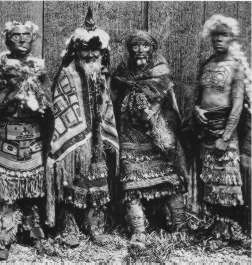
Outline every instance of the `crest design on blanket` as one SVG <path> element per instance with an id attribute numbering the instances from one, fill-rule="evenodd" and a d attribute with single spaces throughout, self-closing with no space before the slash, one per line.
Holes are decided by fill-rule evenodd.
<path id="1" fill-rule="evenodd" d="M 109 93 L 109 80 L 108 76 L 109 58 L 109 35 L 104 31 L 97 28 L 93 20 L 91 9 L 89 10 L 84 23 L 85 28 L 77 28 L 66 44 L 66 49 L 63 53 L 62 63 L 54 83 L 54 104 L 55 128 L 53 136 L 51 156 L 55 162 L 55 167 L 57 178 L 58 200 L 63 200 L 71 198 L 68 202 L 79 208 L 85 208 L 88 206 L 99 206 L 109 202 L 109 195 L 107 179 L 108 175 L 108 169 L 106 163 L 106 151 L 114 152 L 118 157 L 118 149 L 119 149 L 112 104 Z"/>

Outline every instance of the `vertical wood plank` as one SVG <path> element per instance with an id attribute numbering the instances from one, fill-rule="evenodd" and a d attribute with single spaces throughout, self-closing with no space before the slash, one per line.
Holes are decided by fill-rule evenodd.
<path id="1" fill-rule="evenodd" d="M 194 82 L 196 77 L 199 49 L 199 41 L 198 34 L 201 28 L 203 13 L 203 2 L 180 2 L 172 1 L 170 2 L 150 2 L 149 18 L 150 30 L 157 39 L 159 41 L 162 52 L 168 61 L 175 79 L 186 82 Z"/>
<path id="2" fill-rule="evenodd" d="M 149 19 L 149 26 L 152 33 L 159 43 L 161 52 L 166 58 L 169 64 L 172 76 L 174 80 L 180 83 L 179 85 L 175 86 L 175 91 L 177 99 L 182 116 L 186 119 L 186 117 L 190 116 L 193 97 L 193 92 L 198 70 L 200 50 L 200 42 L 199 33 L 202 27 L 202 24 L 204 20 L 204 2 L 182 2 L 172 1 L 170 2 L 150 2 Z"/>
<path id="3" fill-rule="evenodd" d="M 61 58 L 60 55 L 65 47 L 65 43 L 67 39 L 76 28 L 81 26 L 84 20 L 84 12 L 85 2 L 79 2 L 75 1 L 71 2 L 63 1 L 65 2 L 49 1 L 45 1 L 44 4 L 44 46 L 43 44 L 44 51 L 43 51 L 46 63 L 51 79 L 52 79 L 58 68 L 61 62 Z"/>
<path id="4" fill-rule="evenodd" d="M 1 15 L 0 18 L 0 31 L 2 32 L 4 28 L 5 23 L 9 21 L 15 20 L 19 22 L 23 22 L 23 23 L 30 20 L 39 26 L 39 30 L 40 38 L 34 43 L 33 54 L 35 56 L 39 56 L 39 58 L 42 54 L 42 42 L 43 38 L 42 34 L 43 30 L 42 31 L 43 11 L 43 5 L 42 1 L 1 1 L 0 4 Z M 3 39 L 0 44 L 0 49 L 1 51 L 6 50 L 6 48 Z"/>
<path id="5" fill-rule="evenodd" d="M 238 19 L 240 23 L 240 28 L 241 36 L 240 40 L 243 45 L 245 51 L 249 62 L 251 66 L 251 2 L 247 1 L 245 2 L 239 2 L 237 3 L 238 7 Z"/>
<path id="6" fill-rule="evenodd" d="M 142 11 L 142 30 L 148 31 L 149 29 L 149 5 L 150 7 L 149 2 L 145 1 L 143 2 L 142 3 L 141 9 Z"/>
<path id="7" fill-rule="evenodd" d="M 60 63 L 60 54 L 65 46 L 65 41 L 75 29 L 83 24 L 88 6 L 92 6 L 95 21 L 98 26 L 108 32 L 111 38 L 110 47 L 111 45 L 111 63 L 112 69 L 119 63 L 125 51 L 124 46 L 124 39 L 128 32 L 129 31 L 141 27 L 141 2 L 45 2 L 44 35 L 44 50 L 46 61 L 50 71 L 51 77 L 53 77 Z"/>
<path id="8" fill-rule="evenodd" d="M 207 20 L 211 16 L 215 14 L 221 14 L 227 16 L 231 16 L 235 18 L 237 17 L 237 2 L 233 1 L 206 1 L 206 9 L 205 13 L 206 15 L 205 20 Z"/>
<path id="9" fill-rule="evenodd" d="M 176 80 L 175 91 L 180 111 L 183 119 L 188 119 L 191 115 L 193 103 L 193 93 L 198 69 L 200 49 L 200 44 L 199 33 L 201 29 L 204 18 L 204 2 L 178 2 L 172 1 L 170 2 L 150 2 L 149 19 L 149 27 L 152 33 L 157 39 L 160 45 L 160 51 L 165 56 L 168 61 L 173 78 Z M 193 166 L 191 169 L 188 187 L 188 193 L 185 197 L 188 208 L 197 209 L 197 200 L 196 175 Z"/>
<path id="10" fill-rule="evenodd" d="M 130 2 L 108 2 L 104 1 L 98 2 L 93 1 L 92 4 L 93 9 L 94 17 L 96 21 L 97 25 L 109 33 L 111 39 L 110 43 L 111 49 L 110 56 L 111 54 L 111 67 L 112 71 L 118 65 L 125 53 L 125 39 L 130 31 L 137 29 L 141 29 L 143 24 L 142 14 L 143 2 L 134 1 Z"/>

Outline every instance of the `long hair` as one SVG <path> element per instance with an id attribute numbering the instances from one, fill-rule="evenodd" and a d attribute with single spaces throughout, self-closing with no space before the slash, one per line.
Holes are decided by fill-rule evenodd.
<path id="1" fill-rule="evenodd" d="M 244 82 L 245 86 L 245 96 L 247 101 L 248 99 L 250 103 L 252 99 L 251 97 L 252 89 L 252 72 L 249 65 L 246 57 L 244 51 L 243 53 L 242 47 L 237 41 L 233 41 L 231 45 L 229 47 L 229 54 L 237 61 L 241 64 L 242 69 L 245 76 Z"/>
<path id="2" fill-rule="evenodd" d="M 251 97 L 252 91 L 252 72 L 249 65 L 245 54 L 243 50 L 242 49 L 242 45 L 238 43 L 237 39 L 236 39 L 239 35 L 240 31 L 239 26 L 239 24 L 237 20 L 231 17 L 227 17 L 220 14 L 217 14 L 212 16 L 204 23 L 203 29 L 201 33 L 202 38 L 205 39 L 209 38 L 218 25 L 224 25 L 228 28 L 234 39 L 230 45 L 229 48 L 229 53 L 233 58 L 235 60 L 239 62 L 241 66 L 245 76 L 244 82 L 245 86 L 245 95 L 247 101 L 248 99 L 250 103 L 252 99 Z"/>

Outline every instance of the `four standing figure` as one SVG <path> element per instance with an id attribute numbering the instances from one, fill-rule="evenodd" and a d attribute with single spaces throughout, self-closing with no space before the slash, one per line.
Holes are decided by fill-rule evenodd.
<path id="1" fill-rule="evenodd" d="M 131 234 L 132 242 L 144 242 L 147 221 L 161 225 L 169 231 L 185 229 L 185 208 L 183 194 L 187 190 L 186 181 L 188 177 L 184 153 L 178 137 L 181 126 L 181 119 L 167 62 L 157 51 L 157 41 L 146 31 L 137 31 L 130 34 L 126 41 L 128 56 L 113 72 L 110 89 L 109 66 L 109 35 L 104 31 L 97 28 L 89 9 L 85 22 L 85 28 L 77 28 L 67 43 L 60 68 L 55 78 L 51 93 L 50 85 L 42 60 L 31 56 L 32 43 L 36 38 L 38 27 L 29 21 L 24 24 L 16 22 L 7 23 L 4 33 L 6 44 L 9 51 L 0 55 L 0 198 L 0 258 L 7 259 L 9 245 L 15 241 L 19 230 L 20 239 L 38 241 L 44 237 L 40 215 L 46 207 L 46 225 L 55 226 L 61 231 L 64 242 L 71 246 L 78 245 L 80 229 L 94 240 L 102 240 L 107 210 L 111 198 L 119 199 L 124 211 L 125 220 Z M 200 167 L 201 200 L 206 210 L 215 220 L 213 233 L 220 232 L 224 239 L 237 239 L 241 212 L 249 224 L 250 206 L 250 194 L 249 189 L 251 173 L 250 157 L 251 111 L 251 74 L 246 58 L 236 40 L 239 30 L 237 20 L 216 14 L 205 23 L 202 36 L 211 38 L 214 53 L 200 69 L 195 108 L 195 127 L 200 143 Z M 119 178 L 120 193 L 115 191 L 116 178 Z M 59 214 L 59 218 L 55 218 L 55 209 Z M 239 142 L 239 134 L 243 140 Z"/>

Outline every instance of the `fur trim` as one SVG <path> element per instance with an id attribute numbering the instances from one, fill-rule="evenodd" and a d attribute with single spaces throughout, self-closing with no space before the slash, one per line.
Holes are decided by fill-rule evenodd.
<path id="1" fill-rule="evenodd" d="M 19 209 L 15 210 L 13 210 L 13 206 L 9 206 L 11 207 L 6 211 L 1 209 L 0 222 L 0 237 L 1 239 L 0 248 L 3 249 L 7 246 L 15 242 L 17 238 L 16 237 L 18 230 L 18 228 L 22 222 L 23 215 L 21 211 Z M 2 206 L 5 207 L 9 207 L 7 206 Z"/>
<path id="2" fill-rule="evenodd" d="M 14 66 L 21 67 L 21 61 L 17 59 L 10 59 L 7 57 L 11 54 L 10 51 L 4 51 L 0 53 L 0 57 L 1 63 L 4 63 L 10 66 Z M 26 61 L 27 63 L 32 62 L 34 64 L 33 68 L 40 70 L 45 70 L 45 63 L 44 59 L 36 57 L 35 57 L 31 54 L 27 57 Z"/>
<path id="3" fill-rule="evenodd" d="M 110 38 L 109 36 L 104 30 L 96 28 L 95 30 L 89 31 L 83 28 L 77 28 L 71 36 L 67 39 L 65 43 L 66 47 L 61 53 L 61 57 L 64 57 L 68 48 L 68 47 L 72 40 L 73 41 L 80 40 L 84 42 L 89 42 L 92 38 L 97 37 L 98 37 L 102 44 L 101 49 L 106 49 L 110 50 L 109 44 Z"/>
<path id="4" fill-rule="evenodd" d="M 203 38 L 208 38 L 218 25 L 224 25 L 228 27 L 234 36 L 238 36 L 240 31 L 238 21 L 235 19 L 231 17 L 227 17 L 219 14 L 216 14 L 212 16 L 204 23 L 203 30 L 201 34 Z"/>
<path id="5" fill-rule="evenodd" d="M 3 32 L 3 34 L 6 38 L 6 34 L 7 34 L 12 31 L 15 27 L 20 26 L 24 26 L 28 28 L 32 33 L 33 34 L 38 34 L 39 28 L 37 25 L 30 21 L 26 21 L 24 24 L 20 22 L 14 21 L 9 21 L 5 23 L 5 28 Z"/>

